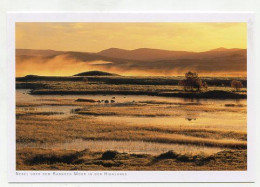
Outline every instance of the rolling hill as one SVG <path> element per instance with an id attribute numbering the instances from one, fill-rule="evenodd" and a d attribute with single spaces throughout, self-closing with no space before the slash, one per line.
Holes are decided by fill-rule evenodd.
<path id="1" fill-rule="evenodd" d="M 97 53 L 79 52 L 67 52 L 48 50 L 40 50 L 16 49 L 16 72 L 22 72 L 18 75 L 37 74 L 45 75 L 46 71 L 50 75 L 61 75 L 59 74 L 73 75 L 79 72 L 86 71 L 105 71 L 117 74 L 126 75 L 159 75 L 163 76 L 174 75 L 182 75 L 187 71 L 196 71 L 202 74 L 227 74 L 231 76 L 237 74 L 242 74 L 246 75 L 247 66 L 247 49 L 233 49 L 219 48 L 203 52 L 171 51 L 156 49 L 141 48 L 134 50 L 127 50 L 115 48 L 111 48 Z"/>
<path id="2" fill-rule="evenodd" d="M 117 58 L 122 59 L 134 60 L 149 61 L 160 60 L 167 59 L 171 58 L 174 59 L 186 56 L 191 54 L 195 54 L 193 52 L 181 51 L 170 51 L 166 50 L 154 49 L 143 48 L 132 50 L 126 50 L 115 48 L 111 48 L 99 52 L 98 54 L 102 56 Z"/>
<path id="3" fill-rule="evenodd" d="M 134 60 L 151 61 L 161 60 L 178 59 L 189 59 L 206 57 L 208 58 L 224 56 L 237 55 L 246 55 L 246 49 L 242 49 L 232 48 L 234 49 L 219 48 L 208 51 L 202 52 L 198 52 L 176 51 L 170 51 L 166 50 L 154 49 L 142 48 L 134 50 L 126 50 L 115 48 L 110 48 L 97 53 L 98 54 L 102 56 L 117 58 L 122 59 Z"/>
<path id="4" fill-rule="evenodd" d="M 98 71 L 87 71 L 89 72 L 84 72 L 73 75 L 76 76 L 119 76 L 121 75 L 109 73 L 108 72 Z"/>

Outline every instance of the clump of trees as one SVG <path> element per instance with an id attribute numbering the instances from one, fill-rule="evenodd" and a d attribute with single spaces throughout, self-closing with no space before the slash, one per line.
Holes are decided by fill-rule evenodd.
<path id="1" fill-rule="evenodd" d="M 197 72 L 190 72 L 190 71 L 185 74 L 185 79 L 180 81 L 179 80 L 179 85 L 184 87 L 184 90 L 187 91 L 201 91 L 202 88 L 207 89 L 208 87 L 207 83 L 202 81 L 199 77 Z"/>
<path id="2" fill-rule="evenodd" d="M 231 87 L 235 89 L 237 91 L 239 91 L 242 87 L 243 89 L 243 85 L 241 81 L 233 80 L 232 79 L 231 86 Z"/>

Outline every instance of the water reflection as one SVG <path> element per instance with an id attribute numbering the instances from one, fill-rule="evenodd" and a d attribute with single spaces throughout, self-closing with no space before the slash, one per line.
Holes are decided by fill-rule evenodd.
<path id="1" fill-rule="evenodd" d="M 135 101 L 134 105 L 138 102 L 142 102 L 149 101 L 181 104 L 182 105 L 155 104 L 159 106 L 153 110 L 158 110 L 159 113 L 164 113 L 170 110 L 175 116 L 157 117 L 146 117 L 138 116 L 140 117 L 122 116 L 92 116 L 92 118 L 98 121 L 100 120 L 103 122 L 119 124 L 140 125 L 166 126 L 173 127 L 180 127 L 213 128 L 229 130 L 239 130 L 246 131 L 247 127 L 246 105 L 247 99 L 233 100 L 228 99 L 224 100 L 204 99 L 190 99 L 176 98 L 152 96 L 108 95 L 87 95 L 83 96 L 75 95 L 32 95 L 28 94 L 29 90 L 16 90 L 16 102 L 21 103 L 44 104 L 48 100 L 55 102 L 56 99 L 67 99 L 73 101 L 77 100 L 78 98 L 108 101 L 110 103 L 95 103 L 98 105 L 110 105 L 112 100 L 114 100 L 116 105 L 127 103 L 132 103 L 133 99 Z M 71 115 L 77 115 L 72 111 L 82 106 L 65 106 L 41 105 L 43 106 L 32 107 L 38 110 L 53 112 L 59 112 L 64 113 L 64 117 Z M 234 103 L 240 103 L 244 107 L 226 107 L 225 105 Z M 219 108 L 222 110 L 215 111 L 215 108 Z M 190 105 L 195 103 L 199 105 Z M 20 109 L 23 107 L 16 107 Z"/>
<path id="2" fill-rule="evenodd" d="M 40 102 L 42 102 L 47 99 L 51 99 L 55 98 L 62 99 L 71 99 L 75 100 L 79 98 L 86 99 L 93 99 L 97 101 L 100 100 L 104 100 L 102 101 L 114 99 L 114 100 L 119 103 L 136 101 L 134 102 L 147 101 L 149 100 L 154 101 L 163 102 L 184 103 L 195 103 L 200 104 L 198 103 L 207 104 L 215 104 L 213 105 L 220 104 L 225 104 L 237 102 L 236 103 L 247 105 L 247 100 L 245 99 L 228 99 L 222 100 L 206 99 L 188 98 L 184 98 L 164 97 L 154 96 L 132 95 L 32 95 L 28 93 L 30 93 L 30 89 L 17 89 L 16 92 L 16 102 L 27 102 L 34 103 L 35 101 Z"/>
<path id="3" fill-rule="evenodd" d="M 184 103 L 185 102 L 195 103 L 199 103 L 201 102 L 199 101 L 203 99 L 195 98 L 183 98 Z"/>
<path id="4" fill-rule="evenodd" d="M 17 107 L 18 110 L 48 112 L 56 112 L 58 116 L 62 118 L 72 115 L 77 115 L 74 111 L 85 106 L 79 106 L 79 102 L 75 102 L 75 100 L 84 99 L 94 100 L 99 102 L 93 104 L 93 107 L 98 107 L 103 110 L 105 106 L 127 106 L 136 107 L 136 110 L 141 109 L 137 107 L 143 106 L 156 114 L 165 113 L 170 110 L 172 115 L 166 116 L 155 116 L 151 117 L 147 116 L 122 116 L 118 115 L 112 116 L 90 116 L 91 120 L 95 120 L 96 124 L 102 123 L 138 126 L 136 127 L 145 126 L 158 127 L 179 129 L 183 128 L 192 129 L 209 129 L 237 131 L 247 131 L 247 126 L 246 105 L 246 99 L 242 100 L 225 100 L 203 99 L 192 99 L 149 96 L 95 95 L 30 95 L 28 90 L 16 90 L 16 103 L 27 103 L 32 104 L 32 107 Z M 21 148 L 26 147 L 38 148 L 78 150 L 89 149 L 93 151 L 97 151 L 116 150 L 120 152 L 153 154 L 155 155 L 172 150 L 178 153 L 191 154 L 213 154 L 222 150 L 221 148 L 215 148 L 199 146 L 189 145 L 170 144 L 146 142 L 140 141 L 120 141 L 84 140 L 78 139 L 70 142 L 50 144 L 24 143 L 18 143 L 17 146 Z M 65 98 L 77 106 L 61 105 L 59 99 L 65 100 Z M 47 105 L 46 102 L 51 102 L 53 105 Z M 241 104 L 241 107 L 236 106 Z M 38 105 L 33 106 L 34 103 Z"/>
<path id="5" fill-rule="evenodd" d="M 187 111 L 186 114 L 185 119 L 189 121 L 196 120 L 199 116 L 199 112 L 197 111 Z"/>

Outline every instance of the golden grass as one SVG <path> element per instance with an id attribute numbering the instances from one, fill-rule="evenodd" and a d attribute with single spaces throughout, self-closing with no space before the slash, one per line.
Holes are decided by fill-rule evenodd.
<path id="1" fill-rule="evenodd" d="M 197 103 L 179 103 L 159 102 L 144 101 L 140 102 L 135 102 L 117 103 L 97 105 L 88 105 L 87 107 L 79 108 L 75 113 L 84 115 L 105 116 L 134 116 L 138 117 L 145 116 L 149 117 L 172 116 L 180 116 L 180 111 L 185 111 L 194 112 L 194 114 L 198 113 L 209 112 L 235 112 L 246 113 L 246 107 L 236 107 L 228 108 L 224 106 L 204 105 Z M 80 105 L 83 106 L 85 105 Z"/>
<path id="2" fill-rule="evenodd" d="M 71 141 L 75 139 L 96 140 L 138 140 L 150 142 L 169 143 L 190 144 L 195 145 L 215 147 L 244 148 L 243 149 L 247 148 L 246 133 L 244 132 L 236 132 L 220 130 L 191 128 L 173 128 L 133 125 L 110 123 L 99 121 L 87 116 L 77 117 L 79 116 L 73 116 L 66 118 L 59 118 L 37 115 L 25 116 L 27 115 L 17 118 L 17 124 L 16 128 L 17 142 L 26 142 L 51 143 Z"/>
<path id="3" fill-rule="evenodd" d="M 41 88 L 41 90 L 51 90 L 68 91 L 66 90 L 73 91 L 88 91 L 95 90 L 104 91 L 109 90 L 114 91 L 118 90 L 125 91 L 139 91 L 160 92 L 170 92 L 174 91 L 176 92 L 183 91 L 183 87 L 182 86 L 174 85 L 163 85 L 157 84 L 151 85 L 147 84 L 147 85 L 143 84 L 143 85 L 134 84 L 133 85 L 131 81 L 127 82 L 129 83 L 125 82 L 125 84 L 115 84 L 116 82 L 113 84 L 107 84 L 101 80 L 97 81 L 90 81 L 87 85 L 85 81 L 44 81 L 40 80 L 42 81 L 31 81 L 23 82 L 17 81 L 17 83 L 39 83 L 39 82 L 43 85 L 45 85 L 45 88 Z M 216 90 L 233 91 L 234 89 L 230 87 L 209 86 L 208 91 Z M 245 93 L 247 90 L 247 88 L 242 88 L 239 93 Z M 119 78 L 124 79 L 124 76 Z"/>
<path id="4" fill-rule="evenodd" d="M 182 116 L 184 120 L 185 115 L 197 117 L 202 113 L 212 114 L 224 112 L 229 112 L 233 117 L 237 112 L 246 114 L 246 106 L 234 105 L 217 105 L 194 103 L 185 103 L 157 101 L 149 101 L 117 103 L 101 103 L 75 102 L 76 99 L 49 98 L 40 100 L 39 102 L 17 103 L 16 108 L 16 142 L 19 143 L 17 147 L 17 169 L 30 170 L 34 169 L 41 170 L 107 170 L 217 170 L 246 170 L 247 132 L 235 129 L 229 130 L 225 130 L 219 127 L 212 128 L 209 120 L 209 127 L 205 126 L 204 127 L 193 125 L 186 126 L 182 125 L 152 125 L 148 121 L 142 124 L 133 122 L 129 123 L 117 121 L 109 122 L 92 116 L 117 116 L 147 117 L 152 120 L 158 117 L 169 117 Z M 82 152 L 77 152 L 70 150 L 54 150 L 26 148 L 20 148 L 19 144 L 25 144 L 33 143 L 36 145 L 45 144 L 66 143 L 77 139 L 88 140 L 139 141 L 162 143 L 172 144 L 193 145 L 204 147 L 214 147 L 224 149 L 233 149 L 226 152 L 222 152 L 215 155 L 213 160 L 209 160 L 203 163 L 189 156 L 179 155 L 175 158 L 160 159 L 151 155 L 143 155 L 117 154 L 117 160 L 104 160 L 100 159 L 103 153 L 91 152 L 91 150 L 86 150 Z M 33 109 L 46 105 L 49 106 L 74 106 L 79 108 L 70 116 L 61 116 L 59 112 L 38 111 Z M 101 85 L 84 85 L 73 83 L 71 89 L 85 89 L 89 88 L 94 89 Z M 166 90 L 171 88 L 165 86 L 152 87 L 156 89 Z M 56 88 L 63 89 L 64 83 L 51 86 Z M 128 85 L 118 85 L 123 89 L 131 89 Z M 197 155 L 198 158 L 208 159 L 201 155 Z M 142 85 L 132 88 L 143 89 Z M 108 89 L 111 85 L 106 85 L 104 89 Z M 120 88 L 114 85 L 113 89 Z M 182 163 L 182 159 L 188 161 Z M 145 86 L 146 90 L 150 86 Z"/>
<path id="5" fill-rule="evenodd" d="M 119 153 L 115 151 L 97 152 L 92 152 L 89 150 L 77 151 L 59 150 L 39 149 L 25 148 L 23 149 L 17 149 L 16 155 L 17 159 L 16 166 L 16 170 L 158 170 L 156 171 L 163 170 L 246 170 L 247 155 L 246 151 L 240 150 L 230 150 L 222 151 L 210 156 L 200 155 L 186 155 L 178 154 L 172 151 L 155 156 L 144 154 L 135 154 Z"/>

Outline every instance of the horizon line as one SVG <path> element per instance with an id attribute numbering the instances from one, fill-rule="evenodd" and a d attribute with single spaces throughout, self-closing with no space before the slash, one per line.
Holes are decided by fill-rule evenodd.
<path id="1" fill-rule="evenodd" d="M 166 49 L 150 48 L 144 47 L 132 49 L 126 49 L 114 47 L 109 47 L 111 48 L 107 48 L 100 51 L 95 52 L 83 51 L 65 50 L 45 49 L 41 49 L 37 48 L 39 49 L 25 48 L 15 48 L 15 50 L 47 50 L 51 51 L 68 52 L 74 52 L 91 53 L 97 53 L 107 50 L 112 49 L 116 49 L 128 51 L 134 51 L 140 49 L 147 49 L 160 50 L 165 51 L 178 52 L 176 51 L 181 52 L 186 52 L 199 53 L 211 51 L 218 49 L 232 50 L 233 49 L 243 50 L 247 50 L 247 48 L 233 48 L 219 47 L 211 49 L 204 51 L 196 51 L 174 50 Z"/>

